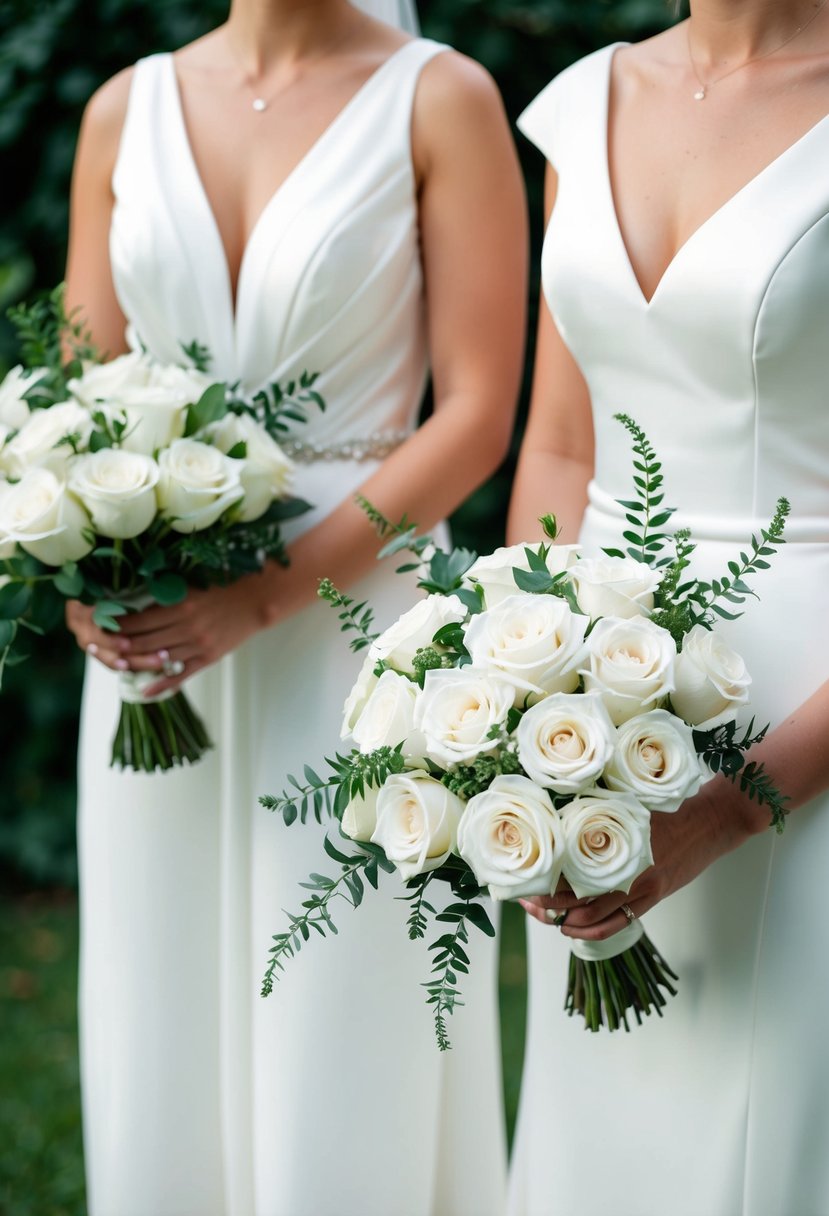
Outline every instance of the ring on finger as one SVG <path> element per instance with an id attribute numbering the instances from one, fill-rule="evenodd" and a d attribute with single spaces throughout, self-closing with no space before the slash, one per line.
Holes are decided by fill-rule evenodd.
<path id="1" fill-rule="evenodd" d="M 637 919 L 635 914 L 627 903 L 620 905 L 620 909 L 626 917 L 628 924 L 632 924 Z"/>
<path id="2" fill-rule="evenodd" d="M 166 678 L 174 678 L 183 674 L 185 667 L 185 663 L 180 660 L 172 660 L 169 656 L 169 652 L 163 652 L 158 655 L 161 660 L 163 673 Z M 166 654 L 166 658 L 161 656 Z"/>

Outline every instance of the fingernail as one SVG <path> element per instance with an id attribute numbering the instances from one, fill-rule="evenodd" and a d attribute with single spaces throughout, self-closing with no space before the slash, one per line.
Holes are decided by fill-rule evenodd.
<path id="1" fill-rule="evenodd" d="M 129 664 L 127 660 L 122 658 L 120 658 L 115 661 L 115 668 L 121 671 L 128 670 Z"/>
<path id="2" fill-rule="evenodd" d="M 87 654 L 93 657 L 97 656 L 99 649 L 98 645 L 94 642 L 90 642 L 86 648 Z"/>
<path id="3" fill-rule="evenodd" d="M 170 661 L 170 652 L 166 649 L 162 649 L 157 652 L 159 661 L 163 664 Z"/>

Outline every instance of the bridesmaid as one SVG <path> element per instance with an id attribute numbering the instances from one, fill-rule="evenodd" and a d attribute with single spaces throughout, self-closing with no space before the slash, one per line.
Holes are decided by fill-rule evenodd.
<path id="1" fill-rule="evenodd" d="M 829 1013 L 825 877 L 829 856 L 829 652 L 824 635 L 829 584 L 829 414 L 826 410 L 829 243 L 829 8 L 823 0 L 692 0 L 690 20 L 640 45 L 607 47 L 563 72 L 526 111 L 521 126 L 548 159 L 544 291 L 533 400 L 511 506 L 511 540 L 538 535 L 537 516 L 556 509 L 566 542 L 578 538 L 592 551 L 619 544 L 624 522 L 616 500 L 630 497 L 631 446 L 612 414 L 625 410 L 642 425 L 663 463 L 667 501 L 680 507 L 671 524 L 689 524 L 699 545 L 693 559 L 702 578 L 716 577 L 771 515 L 778 493 L 792 500 L 786 545 L 754 584 L 761 601 L 725 631 L 753 674 L 752 711 L 774 728 L 755 753 L 790 799 L 791 818 L 781 840 L 768 831 L 769 814 L 717 777 L 675 814 L 653 816 L 655 864 L 626 895 L 616 892 L 589 903 L 562 896 L 531 902 L 529 1031 L 510 1211 L 515 1216 L 601 1216 L 826 1216 L 829 1211 L 829 1069 L 823 1045 Z M 627 925 L 626 903 L 680 974 L 679 992 L 663 1013 L 627 1034 L 587 1035 L 561 1012 L 570 939 L 604 940 Z M 562 942 L 549 923 L 566 911 Z"/>
<path id="2" fill-rule="evenodd" d="M 447 49 L 379 22 L 344 0 L 233 0 L 227 24 L 172 55 L 153 56 L 111 80 L 92 99 L 83 122 L 74 175 L 67 302 L 82 309 L 101 350 L 123 352 L 128 322 L 158 359 L 176 360 L 180 342 L 201 341 L 212 351 L 212 371 L 254 392 L 262 383 L 317 370 L 329 408 L 297 436 L 305 448 L 295 490 L 318 507 L 292 535 L 291 564 L 131 617 L 118 637 L 99 632 L 79 604 L 68 614 L 79 643 L 89 653 L 80 762 L 82 1076 L 90 1209 L 94 1216 L 492 1216 L 502 1211 L 504 1162 L 495 1008 L 495 952 L 482 939 L 451 1056 L 439 1057 L 419 984 L 429 976 L 427 952 L 405 941 L 405 914 L 392 882 L 351 918 L 343 910 L 337 943 L 310 943 L 267 1003 L 256 995 L 271 938 L 300 898 L 298 883 L 321 864 L 321 831 L 284 825 L 256 807 L 257 794 L 279 790 L 300 757 L 319 764 L 338 739 L 342 701 L 357 671 L 333 612 L 315 599 L 321 575 L 379 605 L 380 626 L 411 604 L 413 584 L 376 565 L 377 537 L 353 499 L 359 489 L 392 519 L 407 514 L 427 528 L 448 515 L 502 460 L 510 435 L 524 341 L 525 211 L 515 154 L 498 94 L 482 68 Z M 158 690 L 176 685 L 163 668 L 177 662 L 218 746 L 198 766 L 158 777 L 112 772 L 105 757 L 115 713 L 114 668 L 159 671 Z M 414 432 L 429 356 L 434 386 L 435 412 Z"/>

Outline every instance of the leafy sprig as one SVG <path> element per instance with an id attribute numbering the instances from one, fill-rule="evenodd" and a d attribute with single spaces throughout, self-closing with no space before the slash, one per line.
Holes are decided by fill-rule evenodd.
<path id="1" fill-rule="evenodd" d="M 231 394 L 228 407 L 232 412 L 249 415 L 258 421 L 276 442 L 283 440 L 296 424 L 304 425 L 308 422 L 313 409 L 326 410 L 326 403 L 322 395 L 314 387 L 320 374 L 303 371 L 297 380 L 292 379 L 284 384 L 273 382 L 267 385 L 254 396 L 251 402 Z"/>
<path id="2" fill-rule="evenodd" d="M 259 802 L 265 808 L 281 814 L 288 827 L 298 819 L 304 824 L 312 810 L 317 822 L 321 822 L 323 812 L 340 820 L 350 800 L 364 797 L 367 788 L 380 788 L 391 774 L 406 772 L 407 765 L 402 753 L 402 743 L 393 748 L 385 746 L 365 754 L 355 748 L 346 756 L 336 753 L 334 758 L 325 758 L 331 772 L 322 778 L 310 765 L 304 765 L 305 782 L 300 782 L 293 774 L 288 774 L 289 786 L 279 796 L 267 795 L 260 797 Z"/>
<path id="3" fill-rule="evenodd" d="M 657 557 L 669 540 L 669 533 L 661 531 L 676 509 L 662 506 L 664 498 L 662 467 L 653 448 L 643 430 L 627 415 L 618 413 L 615 417 L 633 438 L 635 500 L 618 500 L 625 511 L 625 519 L 629 527 L 621 534 L 629 544 L 626 555 L 655 567 L 665 563 Z M 624 557 L 624 553 L 617 549 L 605 549 L 609 556 Z"/>
<path id="4" fill-rule="evenodd" d="M 565 600 L 574 613 L 581 613 L 575 591 L 567 571 L 551 574 L 548 565 L 550 546 L 542 543 L 537 549 L 526 547 L 524 551 L 530 570 L 513 568 L 513 577 L 519 590 L 532 594 L 552 595 Z M 551 520 L 555 528 L 555 517 L 543 517 Z"/>
<path id="5" fill-rule="evenodd" d="M 23 364 L 29 368 L 44 368 L 49 373 L 26 393 L 30 406 L 36 408 L 45 407 L 65 399 L 68 380 L 82 374 L 84 361 L 101 361 L 79 309 L 67 313 L 65 305 L 65 284 L 60 284 L 46 295 L 29 304 L 21 303 L 9 309 L 7 314 L 15 330 Z"/>
<path id="6" fill-rule="evenodd" d="M 704 606 L 708 614 L 712 612 L 727 620 L 733 620 L 742 614 L 725 609 L 719 601 L 724 600 L 733 605 L 741 605 L 749 595 L 756 595 L 744 580 L 759 571 L 770 568 L 768 558 L 773 556 L 777 548 L 785 543 L 784 532 L 786 519 L 790 512 L 790 503 L 782 496 L 777 502 L 775 513 L 768 527 L 760 530 L 760 540 L 752 534 L 749 553 L 740 552 L 740 562 L 728 561 L 730 577 L 726 576 L 709 584 L 701 583 L 700 587 L 704 592 Z"/>
<path id="7" fill-rule="evenodd" d="M 464 947 L 468 944 L 469 936 L 468 925 L 473 925 L 489 936 L 494 936 L 494 929 L 483 905 L 475 901 L 476 897 L 471 895 L 462 902 L 450 904 L 446 909 L 435 916 L 436 921 L 454 926 L 450 931 L 441 936 L 428 947 L 433 954 L 432 967 L 433 979 L 423 985 L 428 994 L 427 1003 L 433 1007 L 438 1048 L 443 1052 L 451 1047 L 446 1025 L 446 1018 L 453 1013 L 456 1007 L 463 1005 L 457 976 L 468 974 L 470 959 Z"/>
<path id="8" fill-rule="evenodd" d="M 746 762 L 746 753 L 765 738 L 769 727 L 765 726 L 755 734 L 753 718 L 740 738 L 735 720 L 706 731 L 695 730 L 693 734 L 696 750 L 713 774 L 720 772 L 735 784 L 749 799 L 767 807 L 771 815 L 771 826 L 780 834 L 785 829 L 786 803 L 791 800 L 775 786 L 762 763 L 755 761 Z"/>
<path id="9" fill-rule="evenodd" d="M 328 578 L 320 579 L 317 595 L 338 610 L 338 618 L 341 623 L 340 627 L 342 632 L 352 632 L 358 635 L 349 641 L 350 649 L 356 652 L 369 647 L 380 634 L 372 631 L 373 619 L 373 611 L 365 601 L 358 602 L 344 593 L 340 592 Z"/>

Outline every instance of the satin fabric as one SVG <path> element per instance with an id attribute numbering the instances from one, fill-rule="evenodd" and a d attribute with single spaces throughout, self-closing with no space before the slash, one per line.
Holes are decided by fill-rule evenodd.
<path id="1" fill-rule="evenodd" d="M 90 1213 L 96 1216 L 495 1216 L 503 1210 L 504 1161 L 496 1023 L 495 952 L 489 941 L 474 941 L 467 1007 L 453 1019 L 454 1051 L 439 1055 L 421 983 L 430 975 L 425 945 L 407 941 L 400 883 L 392 877 L 355 912 L 342 905 L 335 914 L 339 938 L 309 942 L 265 1001 L 257 994 L 271 939 L 304 897 L 298 885 L 312 871 L 329 871 L 320 828 L 285 825 L 256 804 L 259 794 L 280 791 L 305 760 L 321 770 L 338 743 L 343 700 L 359 668 L 331 609 L 319 602 L 186 683 L 217 745 L 198 765 L 158 777 L 121 773 L 106 767 L 117 712 L 115 675 L 90 661 L 85 682 L 80 758 L 81 986 L 82 1089 Z M 137 64 L 113 183 L 116 198 L 110 237 L 113 277 L 122 308 L 139 337 L 159 360 L 177 360 L 181 343 L 204 342 L 216 374 L 253 391 L 265 382 L 316 370 L 329 410 L 314 416 L 298 437 L 324 445 L 414 425 L 427 371 L 424 305 L 410 139 L 411 109 L 421 69 L 445 48 L 415 39 L 396 52 L 358 92 L 273 196 L 255 226 L 245 252 L 234 309 L 225 252 L 190 150 L 171 55 L 154 56 Z M 324 518 L 374 471 L 373 462 L 327 461 L 299 467 L 295 491 L 318 506 L 294 526 L 295 534 Z M 364 580 L 352 593 L 375 604 L 380 628 L 414 602 L 413 582 L 393 575 L 394 562 Z"/>
<path id="2" fill-rule="evenodd" d="M 752 707 L 759 723 L 779 723 L 829 677 L 825 624 L 829 571 L 829 412 L 826 408 L 829 247 L 829 183 L 815 168 L 829 157 L 829 117 L 819 122 L 710 217 L 677 253 L 650 301 L 645 300 L 627 257 L 613 205 L 607 162 L 607 109 L 612 46 L 574 65 L 554 81 L 525 112 L 520 125 L 559 172 L 559 190 L 543 253 L 544 295 L 591 391 L 597 462 L 581 539 L 590 550 L 619 545 L 624 520 L 615 499 L 632 497 L 630 439 L 612 415 L 627 412 L 643 427 L 663 464 L 667 505 L 678 505 L 672 527 L 690 526 L 698 543 L 693 568 L 705 577 L 719 576 L 770 517 L 779 494 L 792 500 L 787 544 L 752 584 L 760 598 L 722 632 L 744 656 L 753 676 Z M 794 814 L 782 838 L 756 837 L 646 916 L 647 931 L 680 975 L 679 993 L 663 1014 L 629 1033 L 590 1035 L 561 1011 L 569 949 L 559 934 L 532 921 L 529 926 L 530 982 L 528 1042 L 509 1205 L 511 1216 L 605 1216 L 829 1216 L 829 1059 L 822 1047 L 829 1010 L 824 876 L 829 865 L 829 799 L 822 797 Z"/>

